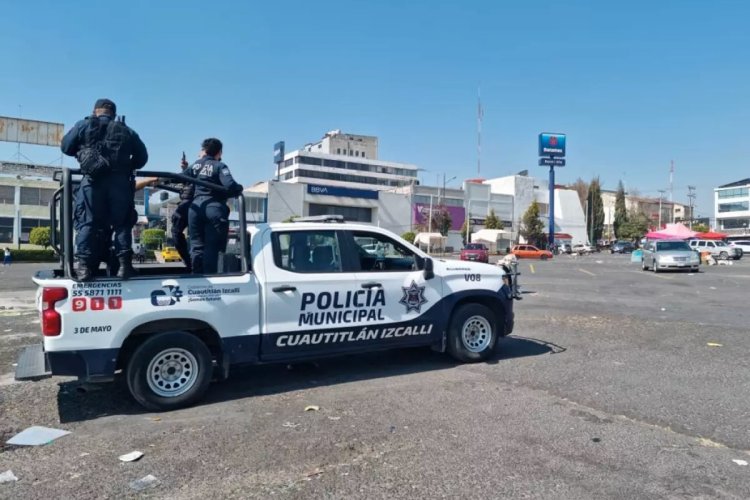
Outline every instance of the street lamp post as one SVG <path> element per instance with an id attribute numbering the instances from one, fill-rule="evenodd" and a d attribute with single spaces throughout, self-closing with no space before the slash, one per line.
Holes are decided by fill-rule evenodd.
<path id="1" fill-rule="evenodd" d="M 446 196 L 446 186 L 447 182 L 451 182 L 457 178 L 457 176 L 454 176 L 449 179 L 446 180 L 446 175 L 447 174 L 443 173 L 443 184 L 442 197 L 445 198 Z M 442 204 L 442 200 L 440 197 L 438 205 L 441 206 Z"/>
<path id="2" fill-rule="evenodd" d="M 662 204 L 664 196 L 665 190 L 658 190 L 659 194 L 660 194 L 659 199 L 659 208 L 658 225 L 658 229 L 661 230 L 662 222 Z"/>

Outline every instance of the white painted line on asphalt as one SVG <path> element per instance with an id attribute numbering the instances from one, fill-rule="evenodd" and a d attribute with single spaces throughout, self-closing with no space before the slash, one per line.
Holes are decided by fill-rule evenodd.
<path id="1" fill-rule="evenodd" d="M 652 276 L 656 278 L 668 280 L 673 280 L 674 278 L 654 273 L 648 273 Z"/>
<path id="2" fill-rule="evenodd" d="M 534 274 L 535 274 L 535 269 L 533 264 L 529 264 L 531 273 Z"/>
<path id="3" fill-rule="evenodd" d="M 592 272 L 579 268 L 578 271 L 582 272 L 583 273 L 587 274 L 591 276 L 596 276 L 596 274 Z"/>
<path id="4" fill-rule="evenodd" d="M 674 280 L 674 278 L 651 272 L 647 272 L 641 271 L 631 270 L 630 272 L 634 273 L 635 274 L 646 275 L 657 278 L 661 279 L 670 280 Z"/>

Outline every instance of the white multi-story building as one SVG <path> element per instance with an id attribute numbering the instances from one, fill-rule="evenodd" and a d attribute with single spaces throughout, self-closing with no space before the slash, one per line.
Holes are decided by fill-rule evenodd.
<path id="1" fill-rule="evenodd" d="M 278 172 L 278 180 L 289 183 L 319 184 L 344 188 L 376 190 L 390 190 L 419 183 L 417 177 L 419 169 L 414 165 L 378 160 L 378 137 L 349 134 L 337 130 L 328 133 L 317 143 L 307 145 L 303 148 L 286 154 Z"/>
<path id="2" fill-rule="evenodd" d="M 523 215 L 534 200 L 539 204 L 540 215 L 545 225 L 545 232 L 548 232 L 549 218 L 549 183 L 545 180 L 523 175 L 515 175 L 483 181 L 490 185 L 492 193 L 509 195 L 513 196 L 512 227 L 516 230 L 520 227 Z M 554 228 L 556 239 L 574 244 L 587 243 L 589 239 L 586 229 L 586 220 L 576 190 L 556 188 L 554 192 L 555 211 Z"/>
<path id="3" fill-rule="evenodd" d="M 15 162 L 0 162 L 0 244 L 11 244 L 15 246 L 28 243 L 31 230 L 35 227 L 46 227 L 50 225 L 50 217 L 49 202 L 60 185 L 59 181 L 53 179 L 54 175 L 62 169 L 55 167 Z M 135 205 L 140 224 L 146 224 L 144 198 L 144 192 L 149 189 L 136 192 L 135 197 Z"/>
<path id="4" fill-rule="evenodd" d="M 715 201 L 715 208 L 716 228 L 718 231 L 739 232 L 745 232 L 748 228 L 750 224 L 750 177 L 739 181 L 720 186 L 714 189 Z"/>

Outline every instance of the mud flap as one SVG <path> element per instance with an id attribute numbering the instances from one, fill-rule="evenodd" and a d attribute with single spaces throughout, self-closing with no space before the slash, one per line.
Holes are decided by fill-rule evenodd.
<path id="1" fill-rule="evenodd" d="M 15 374 L 15 380 L 19 381 L 44 379 L 53 376 L 48 367 L 42 343 L 23 348 L 18 359 Z"/>

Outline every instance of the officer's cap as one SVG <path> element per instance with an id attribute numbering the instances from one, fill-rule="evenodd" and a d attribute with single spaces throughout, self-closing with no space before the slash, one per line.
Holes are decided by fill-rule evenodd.
<path id="1" fill-rule="evenodd" d="M 111 100 L 106 98 L 102 98 L 97 100 L 94 106 L 94 109 L 106 109 L 110 111 L 113 115 L 116 114 L 116 107 L 115 103 Z"/>

